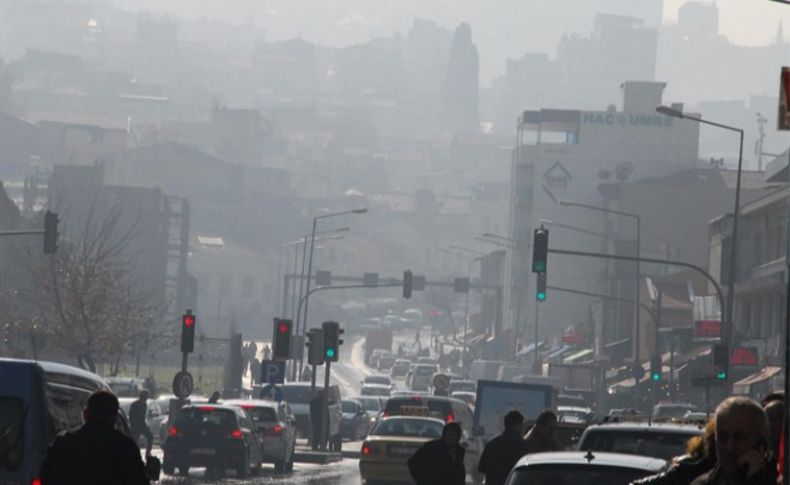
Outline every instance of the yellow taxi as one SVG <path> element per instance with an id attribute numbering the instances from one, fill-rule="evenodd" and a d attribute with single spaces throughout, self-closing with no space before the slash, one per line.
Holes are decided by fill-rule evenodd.
<path id="1" fill-rule="evenodd" d="M 413 416 L 393 416 L 382 419 L 370 433 L 362 445 L 359 463 L 360 473 L 363 483 L 370 483 L 376 481 L 411 482 L 407 461 L 418 448 L 424 443 L 431 440 L 440 438 L 445 422 L 436 418 Z"/>

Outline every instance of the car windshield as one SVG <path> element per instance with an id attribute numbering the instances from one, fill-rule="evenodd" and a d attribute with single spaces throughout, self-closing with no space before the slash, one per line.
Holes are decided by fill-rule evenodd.
<path id="1" fill-rule="evenodd" d="M 608 466 L 556 464 L 558 465 L 548 465 L 532 466 L 516 469 L 509 478 L 507 485 L 530 485 L 538 483 L 550 483 L 554 485 L 599 485 L 603 483 L 607 485 L 627 485 L 637 479 L 653 474 L 653 472 L 642 470 L 622 467 Z"/>
<path id="2" fill-rule="evenodd" d="M 371 435 L 390 436 L 408 436 L 432 438 L 433 439 L 441 437 L 443 427 L 442 423 L 436 421 L 424 419 L 416 419 L 402 418 L 400 419 L 388 419 L 378 424 L 371 433 Z"/>
<path id="3" fill-rule="evenodd" d="M 345 413 L 356 413 L 358 408 L 356 403 L 352 401 L 343 401 L 342 404 L 342 412 Z"/>
<path id="4" fill-rule="evenodd" d="M 289 403 L 293 403 L 308 404 L 310 401 L 311 395 L 309 386 L 286 386 L 281 387 L 283 394 L 283 399 Z"/>
<path id="5" fill-rule="evenodd" d="M 369 376 L 365 378 L 365 383 L 368 384 L 378 384 L 389 385 L 391 381 L 389 377 L 385 376 Z"/>
<path id="6" fill-rule="evenodd" d="M 381 408 L 381 404 L 378 398 L 374 397 L 372 398 L 361 398 L 357 400 L 362 404 L 362 407 L 367 411 L 373 411 L 378 412 Z"/>
<path id="7" fill-rule="evenodd" d="M 23 401 L 17 398 L 5 397 L 0 397 L 0 470 L 17 470 L 22 466 L 24 455 L 24 433 L 25 411 Z"/>
<path id="8" fill-rule="evenodd" d="M 648 456 L 668 460 L 685 453 L 686 443 L 690 438 L 699 434 L 692 432 L 664 432 L 633 430 L 624 430 L 620 431 L 603 431 L 590 433 L 585 437 L 580 449 L 586 450 L 612 452 Z"/>
<path id="9" fill-rule="evenodd" d="M 273 422 L 277 421 L 276 411 L 273 408 L 264 406 L 248 406 L 242 405 L 241 407 L 247 411 L 255 424 L 266 422 Z"/>
<path id="10" fill-rule="evenodd" d="M 209 406 L 200 406 L 202 407 L 188 408 L 182 410 L 175 423 L 176 428 L 182 433 L 187 436 L 201 434 L 204 436 L 221 435 L 225 435 L 231 430 L 237 428 L 237 422 L 235 413 L 229 409 L 216 408 Z"/>

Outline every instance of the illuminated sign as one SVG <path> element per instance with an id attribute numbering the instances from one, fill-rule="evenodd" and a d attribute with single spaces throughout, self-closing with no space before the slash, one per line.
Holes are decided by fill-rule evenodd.
<path id="1" fill-rule="evenodd" d="M 730 362 L 731 366 L 759 366 L 759 357 L 756 347 L 733 347 L 730 356 Z"/>
<path id="2" fill-rule="evenodd" d="M 718 340 L 721 336 L 721 321 L 717 320 L 700 320 L 694 322 L 694 329 L 693 336 L 694 340 Z"/>

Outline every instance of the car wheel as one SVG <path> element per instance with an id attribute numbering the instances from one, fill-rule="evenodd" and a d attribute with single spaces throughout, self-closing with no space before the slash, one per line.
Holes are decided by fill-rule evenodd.
<path id="1" fill-rule="evenodd" d="M 285 460 L 276 460 L 274 463 L 274 468 L 276 473 L 284 473 L 286 470 L 286 464 Z"/>
<path id="2" fill-rule="evenodd" d="M 286 463 L 286 472 L 290 473 L 293 472 L 294 466 L 295 446 L 295 442 L 292 447 Z"/>
<path id="3" fill-rule="evenodd" d="M 162 470 L 164 474 L 169 475 L 173 475 L 175 471 L 175 466 L 169 461 L 164 461 L 162 464 Z"/>

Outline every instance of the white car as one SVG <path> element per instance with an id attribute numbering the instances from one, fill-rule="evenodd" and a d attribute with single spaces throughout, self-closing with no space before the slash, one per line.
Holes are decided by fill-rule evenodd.
<path id="1" fill-rule="evenodd" d="M 612 452 L 655 457 L 666 461 L 686 453 L 686 445 L 689 439 L 703 434 L 703 426 L 701 425 L 649 421 L 618 421 L 616 419 L 590 426 L 585 430 L 578 444 L 578 451 L 607 452 Z"/>
<path id="2" fill-rule="evenodd" d="M 250 415 L 263 447 L 263 461 L 273 463 L 277 473 L 293 471 L 293 467 L 297 432 L 296 419 L 288 404 L 283 402 L 260 400 L 226 400 L 222 404 L 238 406 L 246 410 Z"/>
<path id="3" fill-rule="evenodd" d="M 388 385 L 380 384 L 366 384 L 362 386 L 360 393 L 363 396 L 380 396 L 389 397 L 392 391 L 392 387 Z"/>
<path id="4" fill-rule="evenodd" d="M 591 451 L 568 451 L 530 454 L 520 459 L 509 475 L 506 485 L 529 485 L 540 483 L 586 485 L 627 485 L 635 480 L 658 473 L 667 465 L 665 460 L 650 457 Z"/>
<path id="5" fill-rule="evenodd" d="M 376 374 L 374 375 L 370 375 L 365 377 L 360 383 L 363 386 L 375 384 L 376 385 L 384 385 L 388 386 L 392 389 L 395 389 L 396 386 L 391 377 L 387 375 Z"/>

